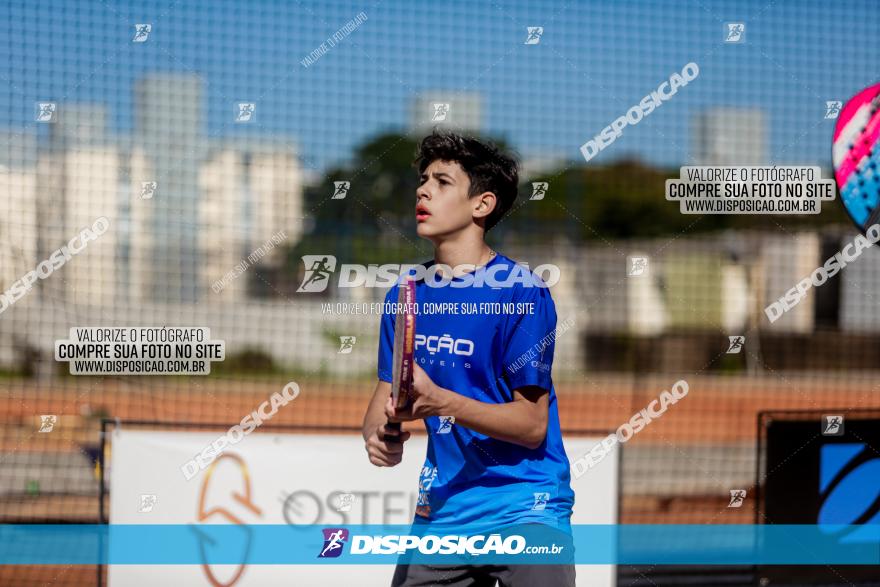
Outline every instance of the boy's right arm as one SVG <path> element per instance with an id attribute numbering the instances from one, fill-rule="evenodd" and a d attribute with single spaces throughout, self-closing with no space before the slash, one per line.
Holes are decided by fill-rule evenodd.
<path id="1" fill-rule="evenodd" d="M 377 466 L 395 466 L 401 462 L 403 451 L 403 443 L 410 437 L 410 433 L 405 431 L 401 432 L 399 437 L 394 437 L 396 431 L 384 428 L 387 421 L 385 413 L 385 404 L 390 401 L 391 386 L 389 382 L 379 380 L 364 417 L 362 432 L 365 442 L 365 447 L 371 463 Z"/>

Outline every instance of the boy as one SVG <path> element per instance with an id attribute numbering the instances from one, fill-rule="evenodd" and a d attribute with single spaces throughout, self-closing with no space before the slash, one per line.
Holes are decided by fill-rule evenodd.
<path id="1" fill-rule="evenodd" d="M 382 317 L 378 363 L 378 382 L 364 418 L 363 432 L 370 461 L 377 466 L 394 466 L 402 460 L 403 444 L 411 434 L 384 428 L 387 421 L 424 420 L 430 440 L 420 481 L 415 523 L 494 530 L 527 524 L 563 536 L 570 534 L 570 519 L 574 496 L 570 487 L 569 463 L 562 445 L 556 398 L 550 375 L 554 349 L 555 307 L 546 285 L 510 259 L 491 250 L 483 237 L 510 209 L 517 195 L 518 175 L 516 162 L 493 146 L 468 137 L 436 131 L 421 142 L 417 158 L 420 175 L 416 206 L 417 234 L 434 244 L 434 261 L 425 264 L 427 276 L 416 280 L 416 305 L 457 303 L 479 308 L 496 308 L 492 313 L 417 313 L 413 388 L 407 409 L 393 409 L 390 394 L 394 317 L 390 312 Z M 516 587 L 532 585 L 574 586 L 573 564 L 501 565 L 431 565 L 397 564 L 392 587 L 432 585 L 502 585 Z M 385 302 L 397 302 L 397 285 L 389 291 Z M 498 308 L 519 308 L 522 313 L 498 312 Z M 437 285 L 435 271 L 449 283 Z"/>

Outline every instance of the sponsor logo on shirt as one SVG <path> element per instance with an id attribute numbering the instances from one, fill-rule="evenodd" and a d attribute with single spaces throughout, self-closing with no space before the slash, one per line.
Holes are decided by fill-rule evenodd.
<path id="1" fill-rule="evenodd" d="M 475 345 L 474 341 L 462 338 L 457 339 L 446 333 L 440 336 L 435 335 L 415 334 L 415 350 L 427 351 L 427 357 L 423 355 L 415 359 L 422 365 L 435 365 L 441 367 L 457 367 L 456 361 L 444 357 L 448 356 L 453 359 L 457 357 L 471 357 L 474 353 Z M 472 366 L 470 362 L 463 361 L 459 365 L 468 370 Z"/>
<path id="2" fill-rule="evenodd" d="M 421 469 L 419 484 L 419 491 L 417 503 L 416 514 L 423 517 L 428 517 L 431 511 L 429 498 L 431 485 L 436 478 L 438 473 L 437 467 L 426 465 Z"/>
<path id="3" fill-rule="evenodd" d="M 416 334 L 415 339 L 415 346 L 416 350 L 423 347 L 432 355 L 441 352 L 462 356 L 472 356 L 474 349 L 474 341 L 466 339 L 453 339 L 448 333 L 441 336 L 432 335 Z"/>
<path id="4" fill-rule="evenodd" d="M 531 366 L 541 371 L 550 373 L 551 367 L 549 364 L 536 360 L 531 361 Z"/>

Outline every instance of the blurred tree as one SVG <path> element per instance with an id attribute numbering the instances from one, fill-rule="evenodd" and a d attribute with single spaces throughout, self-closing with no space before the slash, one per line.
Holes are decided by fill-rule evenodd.
<path id="1" fill-rule="evenodd" d="M 679 170 L 657 168 L 632 158 L 624 158 L 603 166 L 584 165 L 578 162 L 534 177 L 521 177 L 519 197 L 508 217 L 488 234 L 490 242 L 499 247 L 512 242 L 545 244 L 560 236 L 574 243 L 602 239 L 648 238 L 734 229 L 758 228 L 795 230 L 829 224 L 849 223 L 839 204 L 826 201 L 821 214 L 801 216 L 731 215 L 686 215 L 680 213 L 678 203 L 665 200 L 665 180 L 679 177 Z M 318 185 L 305 189 L 305 208 L 310 228 L 300 242 L 287 250 L 286 264 L 279 269 L 258 268 L 252 277 L 255 293 L 273 297 L 279 294 L 292 295 L 304 274 L 301 259 L 306 254 L 329 254 L 346 263 L 379 264 L 393 262 L 416 262 L 431 258 L 431 245 L 416 236 L 413 210 L 419 174 L 413 164 L 421 136 L 386 133 L 368 140 L 355 149 L 351 163 L 329 169 Z M 544 199 L 531 200 L 532 182 L 545 181 L 549 183 Z M 349 181 L 350 185 L 345 198 L 333 200 L 335 181 Z M 511 149 L 503 139 L 489 138 L 508 153 Z"/>
<path id="2" fill-rule="evenodd" d="M 692 225 L 697 218 L 680 214 L 676 203 L 666 201 L 664 197 L 665 180 L 678 174 L 645 165 L 635 160 L 622 160 L 606 166 L 598 167 L 577 166 L 554 173 L 550 172 L 541 177 L 529 178 L 529 181 L 545 181 L 550 183 L 544 200 L 519 202 L 516 218 L 512 218 L 506 230 L 511 231 L 515 225 L 518 238 L 529 240 L 547 239 L 549 234 L 561 234 L 576 241 L 583 240 L 648 237 L 680 232 Z M 703 230 L 724 228 L 725 216 L 707 216 L 698 222 Z M 530 183 L 522 186 L 520 195 L 526 201 L 532 192 Z"/>
<path id="3" fill-rule="evenodd" d="M 330 169 L 318 185 L 305 191 L 306 210 L 313 210 L 314 224 L 312 234 L 318 236 L 331 234 L 337 237 L 370 236 L 374 241 L 376 236 L 398 233 L 412 234 L 415 226 L 413 213 L 417 180 L 416 173 L 412 165 L 417 146 L 416 140 L 412 137 L 389 133 L 374 138 L 357 148 L 349 165 Z M 335 190 L 333 181 L 347 181 L 351 184 L 344 199 L 332 200 Z"/>
<path id="4" fill-rule="evenodd" d="M 779 229 L 780 223 L 790 230 L 848 222 L 842 207 L 835 203 L 825 201 L 821 214 L 797 216 L 741 215 L 686 215 L 679 212 L 679 203 L 665 200 L 665 180 L 679 177 L 679 170 L 655 168 L 633 159 L 623 159 L 605 166 L 577 166 L 531 178 L 520 187 L 520 200 L 515 207 L 516 211 L 505 223 L 503 228 L 507 236 L 537 242 L 545 241 L 555 235 L 563 235 L 575 240 L 626 238 L 647 238 L 668 235 L 701 233 L 730 229 Z M 529 201 L 533 181 L 549 182 L 546 196 L 541 200 Z"/>
<path id="5" fill-rule="evenodd" d="M 414 214 L 416 190 L 418 186 L 418 172 L 414 162 L 421 137 L 391 133 L 386 133 L 370 140 L 355 149 L 354 156 L 349 165 L 330 169 L 318 185 L 305 191 L 306 210 L 312 210 L 312 231 L 303 239 L 309 241 L 309 249 L 321 242 L 342 253 L 350 262 L 373 263 L 389 262 L 388 250 L 408 250 L 410 254 L 423 259 L 430 255 L 430 244 L 417 238 Z M 345 199 L 333 200 L 334 181 L 350 181 L 350 186 Z M 502 140 L 489 138 L 505 151 L 509 146 Z"/>

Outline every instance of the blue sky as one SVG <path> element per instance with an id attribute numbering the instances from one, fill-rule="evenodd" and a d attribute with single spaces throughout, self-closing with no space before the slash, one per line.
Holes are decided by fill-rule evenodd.
<path id="1" fill-rule="evenodd" d="M 657 164 L 678 165 L 687 162 L 691 149 L 690 132 L 692 115 L 711 105 L 762 107 L 770 118 L 770 154 L 774 163 L 827 164 L 833 121 L 823 121 L 825 100 L 844 99 L 880 79 L 879 15 L 874 2 L 781 1 L 712 2 L 708 0 L 635 2 L 417 2 L 392 0 L 360 2 L 171 2 L 107 2 L 19 1 L 0 7 L 0 126 L 35 129 L 32 104 L 39 100 L 101 102 L 109 107 L 112 130 L 128 134 L 132 127 L 132 89 L 134 81 L 148 72 L 196 72 L 204 81 L 205 134 L 230 139 L 241 133 L 288 138 L 297 144 L 306 166 L 317 169 L 349 158 L 352 147 L 381 131 L 404 128 L 409 118 L 409 98 L 416 92 L 435 89 L 479 91 L 484 97 L 484 131 L 507 138 L 523 155 L 557 154 L 577 161 L 580 146 L 689 61 L 700 64 L 700 76 L 594 160 L 597 164 L 633 154 Z M 368 20 L 307 69 L 299 61 L 361 11 Z M 257 101 L 257 122 L 249 126 L 231 123 L 232 102 Z M 721 43 L 724 21 L 745 21 L 746 43 Z M 152 23 L 153 30 L 147 44 L 131 43 L 134 23 Z M 527 25 L 545 27 L 539 45 L 524 45 Z"/>

